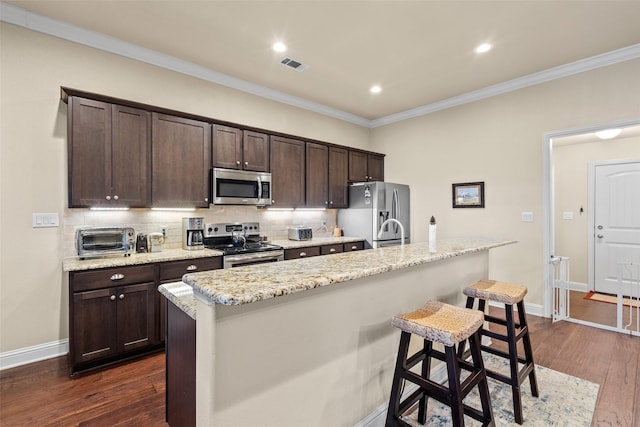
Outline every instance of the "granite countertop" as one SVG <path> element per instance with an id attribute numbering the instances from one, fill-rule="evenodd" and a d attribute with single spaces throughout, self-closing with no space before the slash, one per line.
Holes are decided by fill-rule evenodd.
<path id="1" fill-rule="evenodd" d="M 183 282 L 193 287 L 195 293 L 212 303 L 227 305 L 245 304 L 365 277 L 486 250 L 515 243 L 511 240 L 484 238 L 460 238 L 438 242 L 438 252 L 432 254 L 428 252 L 428 243 L 414 243 L 405 245 L 358 251 L 266 264 L 254 265 L 236 269 L 216 270 L 184 275 Z"/>
<path id="2" fill-rule="evenodd" d="M 285 249 L 291 249 L 315 246 L 356 242 L 365 240 L 364 238 L 352 237 L 314 237 L 310 240 L 306 240 L 300 241 L 276 238 L 276 239 L 270 241 L 270 243 L 281 246 Z"/>
<path id="3" fill-rule="evenodd" d="M 183 260 L 210 257 L 219 256 L 223 255 L 222 251 L 208 249 L 187 251 L 182 249 L 166 249 L 160 252 L 146 253 L 135 253 L 130 256 L 108 257 L 82 260 L 76 257 L 63 258 L 63 271 L 79 271 L 103 268 L 127 266 L 145 264 L 169 261 Z"/>
<path id="4" fill-rule="evenodd" d="M 196 320 L 196 304 L 192 287 L 182 282 L 174 282 L 161 285 L 158 289 L 160 293 L 193 319 Z"/>

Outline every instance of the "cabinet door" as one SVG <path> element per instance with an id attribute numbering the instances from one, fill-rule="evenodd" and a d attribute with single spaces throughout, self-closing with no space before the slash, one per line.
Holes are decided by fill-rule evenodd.
<path id="1" fill-rule="evenodd" d="M 72 364 L 77 364 L 113 355 L 118 352 L 116 317 L 117 309 L 117 300 L 113 289 L 102 289 L 99 290 L 73 293 L 73 298 L 71 334 L 71 353 Z"/>
<path id="2" fill-rule="evenodd" d="M 152 205 L 156 207 L 209 207 L 208 192 L 208 180 L 211 163 L 211 126 L 207 123 L 184 118 L 153 113 L 152 118 Z"/>
<path id="3" fill-rule="evenodd" d="M 156 308 L 155 288 L 154 283 L 145 283 L 147 284 L 130 285 L 117 288 L 117 311 L 118 341 L 121 351 L 130 351 L 158 343 L 158 332 L 156 320 Z"/>
<path id="4" fill-rule="evenodd" d="M 324 145 L 312 143 L 306 143 L 306 206 L 311 207 L 319 207 L 323 208 L 328 207 L 329 168 L 328 153 L 328 147 Z"/>
<path id="5" fill-rule="evenodd" d="M 149 207 L 151 200 L 151 150 L 150 113 L 146 111 L 117 105 L 112 105 L 112 114 L 111 193 L 112 204 L 130 207 Z"/>
<path id="6" fill-rule="evenodd" d="M 354 151 L 349 150 L 349 181 L 356 182 L 362 182 L 368 180 L 367 169 L 367 154 L 362 152 Z"/>
<path id="7" fill-rule="evenodd" d="M 70 96 L 68 104 L 68 175 L 69 207 L 85 207 L 109 205 L 110 201 L 106 199 L 110 195 L 111 185 L 111 113 L 112 115 L 111 104 Z"/>
<path id="8" fill-rule="evenodd" d="M 212 125 L 212 159 L 214 167 L 237 169 L 242 169 L 242 130 L 230 127 L 218 125 Z"/>
<path id="9" fill-rule="evenodd" d="M 384 181 L 384 156 L 369 154 L 367 156 L 367 173 L 369 181 Z"/>
<path id="10" fill-rule="evenodd" d="M 262 172 L 269 172 L 269 137 L 267 134 L 244 130 L 243 133 L 243 169 L 248 170 Z"/>
<path id="11" fill-rule="evenodd" d="M 348 208 L 348 150 L 334 147 L 329 147 L 329 173 L 328 177 L 329 181 L 328 191 L 329 197 L 329 208 Z"/>
<path id="12" fill-rule="evenodd" d="M 287 138 L 272 136 L 270 138 L 270 163 L 272 172 L 272 205 L 275 207 L 300 207 L 305 205 L 305 146 L 304 142 Z"/>

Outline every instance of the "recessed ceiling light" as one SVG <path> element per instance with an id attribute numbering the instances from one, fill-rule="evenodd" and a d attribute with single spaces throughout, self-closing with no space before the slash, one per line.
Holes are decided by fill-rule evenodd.
<path id="1" fill-rule="evenodd" d="M 621 133 L 621 129 L 617 128 L 612 128 L 614 129 L 608 129 L 596 132 L 595 133 L 598 138 L 606 140 L 607 139 L 612 139 L 619 135 Z"/>
<path id="2" fill-rule="evenodd" d="M 475 52 L 478 53 L 484 53 L 489 51 L 492 47 L 492 45 L 488 43 L 483 43 L 476 47 Z"/>
<path id="3" fill-rule="evenodd" d="M 379 85 L 375 85 L 370 88 L 370 92 L 375 94 L 380 93 L 382 89 L 381 88 Z"/>
<path id="4" fill-rule="evenodd" d="M 279 52 L 284 52 L 287 50 L 287 46 L 284 43 L 280 42 L 276 42 L 272 47 L 274 51 Z"/>

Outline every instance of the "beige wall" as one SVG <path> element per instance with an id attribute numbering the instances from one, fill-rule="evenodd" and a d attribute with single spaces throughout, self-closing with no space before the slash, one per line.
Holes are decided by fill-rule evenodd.
<path id="1" fill-rule="evenodd" d="M 411 225 L 413 242 L 427 240 L 427 221 L 432 214 L 437 218 L 439 236 L 448 237 L 467 235 L 503 237 L 520 241 L 517 245 L 491 255 L 490 278 L 521 283 L 529 287 L 528 303 L 543 304 L 544 264 L 543 140 L 545 133 L 640 117 L 640 59 L 576 75 L 428 115 L 374 129 L 372 136 L 374 150 L 386 153 L 385 174 L 395 180 L 410 184 L 412 190 Z M 453 209 L 451 205 L 451 183 L 485 181 L 486 209 Z M 525 223 L 520 221 L 522 211 L 534 212 L 534 223 Z"/>
<path id="2" fill-rule="evenodd" d="M 66 105 L 60 102 L 60 85 L 248 125 L 360 148 L 368 148 L 370 130 L 334 119 L 93 49 L 6 24 L 0 23 L 1 142 L 0 151 L 0 353 L 68 338 L 68 308 L 67 279 L 62 270 L 62 257 L 68 242 L 69 229 L 78 224 L 95 221 L 110 221 L 102 214 L 91 214 L 86 211 L 66 211 Z M 153 215 L 148 212 L 130 212 L 123 221 L 150 227 L 166 222 L 177 223 L 182 214 Z M 57 228 L 35 229 L 31 227 L 31 215 L 35 212 L 58 212 L 62 226 Z M 303 217 L 276 217 L 270 231 L 291 222 L 305 221 Z M 228 218 L 224 210 L 206 211 L 206 216 L 213 220 Z M 254 218 L 254 212 L 242 211 L 243 217 Z M 329 221 L 334 214 L 328 213 Z"/>
<path id="3" fill-rule="evenodd" d="M 0 132 L 0 353 L 67 338 L 67 282 L 60 265 L 65 248 L 64 230 L 74 225 L 77 217 L 66 212 L 66 106 L 58 100 L 61 85 L 263 128 L 386 153 L 385 174 L 388 180 L 409 183 L 412 188 L 412 240 L 426 241 L 428 217 L 436 215 L 440 236 L 483 235 L 516 239 L 521 243 L 491 256 L 490 276 L 523 283 L 530 287 L 529 302 L 542 304 L 543 261 L 542 140 L 545 132 L 640 117 L 640 60 L 631 61 L 371 130 L 72 43 L 2 23 L 0 27 L 0 110 L 2 126 Z M 486 209 L 451 209 L 451 183 L 477 180 L 486 182 Z M 72 218 L 66 228 L 35 229 L 30 226 L 32 212 L 59 212 L 61 220 Z M 520 223 L 521 211 L 533 211 L 535 223 Z M 147 213 L 133 214 L 132 223 L 145 222 Z"/>
<path id="4" fill-rule="evenodd" d="M 559 256 L 565 256 L 570 258 L 571 282 L 588 283 L 588 241 L 590 233 L 588 231 L 588 220 L 591 209 L 588 198 L 588 184 L 589 163 L 598 161 L 613 160 L 640 159 L 640 137 L 629 137 L 606 141 L 601 141 L 557 146 L 554 141 L 553 153 L 554 183 L 555 254 Z M 573 212 L 573 220 L 563 220 L 563 212 Z M 584 214 L 579 214 L 580 207 L 584 207 Z"/>

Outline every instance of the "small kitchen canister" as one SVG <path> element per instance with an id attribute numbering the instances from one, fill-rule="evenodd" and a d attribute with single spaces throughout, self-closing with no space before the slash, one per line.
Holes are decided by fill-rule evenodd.
<path id="1" fill-rule="evenodd" d="M 434 217 L 435 216 L 431 216 L 429 223 L 429 231 L 428 235 L 429 241 L 429 253 L 433 253 L 437 252 L 436 241 L 436 236 L 437 228 L 436 221 Z"/>

